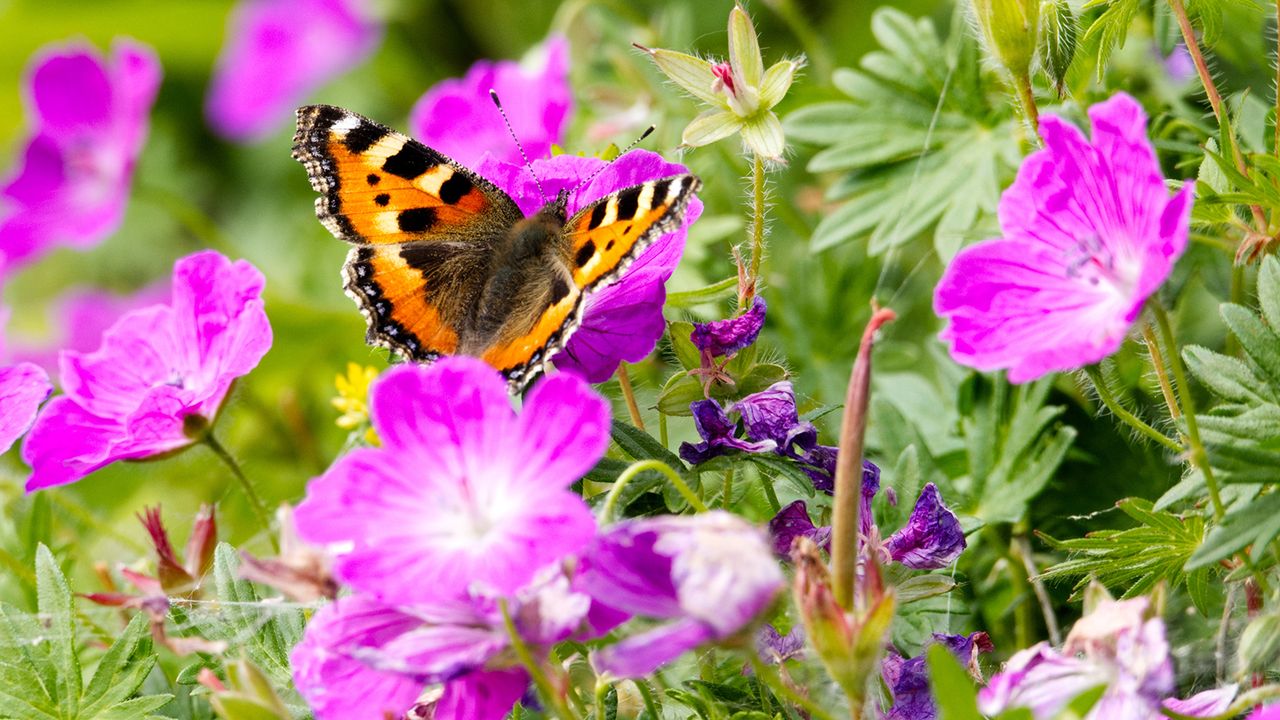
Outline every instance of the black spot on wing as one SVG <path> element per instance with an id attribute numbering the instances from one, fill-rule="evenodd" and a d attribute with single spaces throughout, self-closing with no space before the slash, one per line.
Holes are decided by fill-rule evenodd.
<path id="1" fill-rule="evenodd" d="M 552 292 L 550 301 L 551 305 L 558 305 L 569 293 L 569 285 L 563 278 L 557 277 L 554 281 L 552 287 Z"/>
<path id="2" fill-rule="evenodd" d="M 451 205 L 455 204 L 472 189 L 473 185 L 471 181 L 461 173 L 456 172 L 443 183 L 442 182 L 439 192 L 440 199 L 445 203 Z"/>
<path id="3" fill-rule="evenodd" d="M 654 186 L 654 190 L 652 195 L 653 201 L 660 204 L 664 202 L 671 182 L 670 177 L 656 182 Z"/>
<path id="4" fill-rule="evenodd" d="M 367 181 L 370 186 L 376 186 L 380 182 L 381 178 L 379 175 L 371 173 L 367 177 Z"/>
<path id="5" fill-rule="evenodd" d="M 388 134 L 389 129 L 367 121 L 363 121 L 345 134 L 343 138 L 343 143 L 352 154 L 361 154 Z"/>
<path id="6" fill-rule="evenodd" d="M 588 227 L 588 230 L 593 230 L 600 226 L 606 214 L 608 201 L 600 201 L 593 209 Z"/>
<path id="7" fill-rule="evenodd" d="M 632 220 L 636 216 L 638 208 L 638 199 L 643 186 L 637 186 L 623 191 L 618 195 L 618 200 L 616 220 Z"/>
<path id="8" fill-rule="evenodd" d="M 596 247 L 593 241 L 588 240 L 578 251 L 575 257 L 575 262 L 578 267 L 583 267 L 589 262 L 596 252 Z"/>
<path id="9" fill-rule="evenodd" d="M 390 201 L 390 195 L 387 193 L 381 193 L 374 197 L 374 202 L 378 205 L 384 207 L 388 205 Z"/>
<path id="10" fill-rule="evenodd" d="M 398 214 L 397 221 L 400 229 L 407 233 L 421 233 L 430 229 L 436 222 L 437 216 L 434 208 L 425 207 L 421 208 L 414 208 L 402 211 Z"/>
<path id="11" fill-rule="evenodd" d="M 443 157 L 419 143 L 408 140 L 396 154 L 389 157 L 384 161 L 383 170 L 387 172 L 407 180 L 415 179 L 423 174 L 433 167 L 444 162 Z"/>

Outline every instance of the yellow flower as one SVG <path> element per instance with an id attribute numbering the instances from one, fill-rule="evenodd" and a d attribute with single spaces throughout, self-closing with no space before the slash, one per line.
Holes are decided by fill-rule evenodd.
<path id="1" fill-rule="evenodd" d="M 346 373 L 337 375 L 335 379 L 335 386 L 339 395 L 331 400 L 331 404 L 343 413 L 336 421 L 338 427 L 348 430 L 353 430 L 369 424 L 368 398 L 370 385 L 378 376 L 377 369 L 352 362 L 347 365 Z M 378 445 L 379 441 L 372 427 L 367 427 L 364 439 L 372 445 Z"/>

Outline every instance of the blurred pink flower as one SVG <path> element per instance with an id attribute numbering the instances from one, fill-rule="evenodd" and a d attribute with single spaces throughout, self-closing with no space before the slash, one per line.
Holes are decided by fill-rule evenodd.
<path id="1" fill-rule="evenodd" d="M 131 40 L 116 39 L 109 59 L 104 59 L 97 50 L 81 43 L 46 47 L 30 63 L 26 84 L 27 106 L 31 134 L 15 172 L 0 190 L 0 276 L 36 259 L 59 244 L 85 249 L 101 241 L 118 227 L 123 218 L 134 166 L 148 133 L 148 117 L 160 83 L 161 68 L 151 48 Z"/>
<path id="2" fill-rule="evenodd" d="M 228 19 L 226 41 L 220 53 L 206 100 L 206 116 L 213 129 L 228 140 L 258 141 L 291 120 L 295 108 L 304 102 L 315 89 L 364 60 L 380 43 L 383 26 L 373 18 L 369 0 L 240 0 Z"/>
<path id="3" fill-rule="evenodd" d="M 148 286 L 131 295 L 118 295 L 96 288 L 86 287 L 70 290 L 55 301 L 47 324 L 51 331 L 48 337 L 37 340 L 23 337 L 10 338 L 8 353 L 0 352 L 0 358 L 15 361 L 31 362 L 42 367 L 49 374 L 57 374 L 59 352 L 66 349 L 87 354 L 97 348 L 105 331 L 120 317 L 133 310 L 167 301 L 171 295 L 168 280 Z"/>
<path id="4" fill-rule="evenodd" d="M 252 370 L 271 346 L 272 332 L 260 298 L 264 281 L 260 272 L 244 260 L 233 262 L 213 251 L 202 251 L 175 263 L 172 302 L 135 310 L 118 319 L 104 334 L 100 348 L 90 353 L 67 351 L 61 357 L 61 385 L 65 393 L 45 406 L 23 445 L 23 458 L 34 470 L 25 487 L 30 491 L 72 482 L 114 461 L 145 458 L 183 448 L 198 440 L 213 422 L 234 380 Z"/>
<path id="5" fill-rule="evenodd" d="M 595 534 L 595 520 L 584 500 L 567 488 L 591 469 L 609 444 L 610 405 L 580 379 L 567 373 L 542 380 L 532 389 L 519 416 L 513 410 L 503 377 L 478 359 L 462 356 L 442 359 L 428 367 L 408 363 L 391 369 L 371 388 L 371 419 L 382 447 L 358 449 L 338 460 L 323 476 L 310 482 L 306 498 L 294 512 L 299 533 L 306 541 L 346 548 L 338 553 L 334 570 L 340 580 L 392 603 L 408 604 L 461 596 L 476 586 L 506 595 L 527 584 L 541 568 L 585 546 Z"/>
<path id="6" fill-rule="evenodd" d="M 689 200 L 681 228 L 657 239 L 612 283 L 594 290 L 584 300 L 583 321 L 553 362 L 558 369 L 576 372 L 592 383 L 604 382 L 613 375 L 620 361 L 639 362 L 651 353 L 667 327 L 661 310 L 666 298 L 665 285 L 681 259 L 689 226 L 701 215 L 703 204 L 695 196 Z M 571 190 L 567 210 L 569 215 L 612 192 L 649 181 L 689 172 L 685 166 L 665 161 L 658 153 L 635 149 L 607 164 L 600 159 L 567 155 L 532 162 L 532 169 L 549 197 Z M 533 215 L 545 202 L 529 168 L 488 157 L 477 166 L 477 172 L 509 194 L 526 215 Z M 599 172 L 589 184 L 578 188 L 578 183 Z"/>
<path id="7" fill-rule="evenodd" d="M 418 100 L 411 113 L 410 128 L 416 138 L 466 166 L 474 167 L 487 152 L 495 159 L 515 164 L 524 164 L 520 153 L 490 97 L 490 90 L 496 90 L 516 135 L 531 160 L 549 158 L 552 145 L 561 142 L 572 106 L 572 94 L 568 84 L 569 48 L 564 38 L 555 35 L 530 52 L 524 63 L 480 61 L 474 64 L 464 78 L 443 80 Z"/>
<path id="8" fill-rule="evenodd" d="M 1046 115 L 1040 126 L 1046 148 L 1027 156 L 1013 185 L 1003 193 L 998 210 L 1004 237 L 983 241 L 962 250 L 948 266 L 935 292 L 934 309 L 949 323 L 940 336 L 957 362 L 982 370 L 1007 369 L 1010 382 L 1026 382 L 1056 371 L 1074 370 L 1105 358 L 1119 348 L 1148 296 L 1162 284 L 1186 246 L 1194 183 L 1188 182 L 1170 198 L 1153 148 L 1146 134 L 1146 116 L 1137 101 L 1122 92 L 1090 109 L 1093 142 L 1060 118 Z"/>

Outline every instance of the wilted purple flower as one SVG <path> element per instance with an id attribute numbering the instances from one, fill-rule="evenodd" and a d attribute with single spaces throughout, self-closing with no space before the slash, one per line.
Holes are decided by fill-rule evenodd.
<path id="1" fill-rule="evenodd" d="M 959 556 L 966 547 L 964 534 L 957 517 L 943 503 L 936 485 L 930 482 L 925 485 L 905 526 L 888 538 L 885 547 L 893 559 L 912 569 L 935 569 L 947 566 Z"/>
<path id="2" fill-rule="evenodd" d="M 135 163 L 148 134 L 148 116 L 161 79 L 161 67 L 150 47 L 122 38 L 115 41 L 108 61 L 93 48 L 80 43 L 47 47 L 36 56 L 29 67 L 27 83 L 29 124 L 32 132 L 17 170 L 0 191 L 0 276 L 34 260 L 60 243 L 83 249 L 97 243 L 118 228 L 124 213 Z"/>
<path id="3" fill-rule="evenodd" d="M 745 313 L 736 317 L 703 323 L 696 323 L 689 339 L 707 358 L 730 356 L 754 343 L 763 327 L 767 311 L 767 307 L 763 298 L 756 295 L 751 306 Z"/>
<path id="4" fill-rule="evenodd" d="M 127 313 L 148 306 L 166 302 L 172 296 L 167 279 L 127 296 L 116 295 L 96 288 L 81 288 L 67 292 L 54 302 L 48 324 L 52 329 L 52 336 L 39 340 L 22 339 L 16 342 L 11 340 L 7 355 L 10 360 L 36 363 L 52 375 L 58 373 L 58 356 L 63 349 L 89 354 L 99 346 L 103 335 L 114 322 Z"/>
<path id="5" fill-rule="evenodd" d="M 882 668 L 882 677 L 891 694 L 892 705 L 889 711 L 881 717 L 885 720 L 934 720 L 937 716 L 937 706 L 931 692 L 925 654 L 907 660 L 891 650 L 886 656 Z M 976 632 L 967 636 L 934 633 L 933 642 L 943 644 L 962 662 L 977 679 L 981 679 L 978 664 L 979 653 L 990 652 L 994 649 L 986 632 Z"/>
<path id="6" fill-rule="evenodd" d="M 800 421 L 792 384 L 784 379 L 761 391 L 747 396 L 732 405 L 731 410 L 736 410 L 741 416 L 747 435 L 753 439 L 773 441 L 781 453 L 799 456 L 807 449 L 816 446 L 818 430 L 811 422 Z"/>
<path id="7" fill-rule="evenodd" d="M 1086 690 L 1105 685 L 1107 689 L 1087 717 L 1091 720 L 1122 718 L 1137 720 L 1156 720 L 1163 717 L 1159 709 L 1162 702 L 1174 690 L 1174 676 L 1163 622 L 1158 618 L 1147 618 L 1148 600 L 1144 597 L 1121 601 L 1104 601 L 1073 628 L 1061 653 L 1043 643 L 1017 653 L 979 694 L 980 709 L 986 714 L 995 714 L 1012 707 L 1028 707 L 1038 720 L 1052 718 L 1068 703 Z"/>
<path id="8" fill-rule="evenodd" d="M 225 138 L 238 141 L 258 140 L 293 118 L 294 109 L 321 85 L 358 64 L 376 48 L 382 36 L 381 24 L 372 17 L 372 3 L 367 0 L 240 0 L 229 16 L 225 43 L 219 56 L 205 104 L 206 116 L 212 128 Z"/>
<path id="9" fill-rule="evenodd" d="M 13 366 L 0 368 L 0 454 L 7 452 L 17 439 L 27 432 L 35 420 L 38 408 L 51 391 L 52 387 L 44 370 L 31 363 L 21 363 Z"/>
<path id="10" fill-rule="evenodd" d="M 584 547 L 595 534 L 595 519 L 583 499 L 567 488 L 595 465 L 609 444 L 609 404 L 576 376 L 561 373 L 534 386 L 519 416 L 513 411 L 503 378 L 478 359 L 457 355 L 426 366 L 410 364 L 393 367 L 371 388 L 371 421 L 383 446 L 359 449 L 339 459 L 323 476 L 310 482 L 306 498 L 295 510 L 298 531 L 304 540 L 343 548 L 335 563 L 336 576 L 361 591 L 375 593 L 388 602 L 406 604 L 462 595 L 475 586 L 507 594 L 527 584 L 542 567 Z"/>
<path id="11" fill-rule="evenodd" d="M 1193 188 L 1191 181 L 1170 198 L 1153 148 L 1146 135 L 1146 116 L 1137 101 L 1122 92 L 1090 109 L 1093 132 L 1092 144 L 1076 128 L 1052 114 L 1039 123 L 1046 148 L 1027 156 L 1013 185 L 1003 193 L 998 210 L 1004 237 L 980 242 L 961 251 L 949 265 L 934 294 L 934 309 L 950 322 L 941 335 L 956 362 L 982 370 L 1007 369 L 1010 382 L 1025 382 L 1055 371 L 1073 370 L 1105 358 L 1119 348 L 1146 300 L 1166 278 L 1186 246 Z"/>
<path id="12" fill-rule="evenodd" d="M 815 545 L 829 551 L 831 531 L 830 526 L 817 527 L 810 518 L 805 501 L 796 500 L 781 509 L 769 522 L 767 527 L 772 541 L 775 554 L 784 559 L 789 559 L 794 540 L 798 537 L 806 537 L 813 541 Z"/>
<path id="13" fill-rule="evenodd" d="M 613 526 L 601 534 L 581 559 L 579 585 L 590 596 L 626 612 L 672 621 L 597 651 L 594 666 L 617 677 L 640 677 L 700 644 L 727 639 L 745 628 L 772 603 L 785 581 L 762 533 L 736 516 L 719 510 L 692 516 L 667 516 L 627 521 Z"/>
<path id="14" fill-rule="evenodd" d="M 935 485 L 929 482 L 922 491 L 906 525 L 891 535 L 883 544 L 885 559 L 895 561 L 913 569 L 937 569 L 947 566 L 957 558 L 967 546 L 957 516 L 945 506 Z M 785 558 L 789 555 L 794 538 L 802 536 L 811 539 L 819 546 L 829 550 L 831 527 L 814 527 L 803 500 L 797 500 L 782 509 L 768 524 L 776 553 Z M 863 538 L 879 537 L 879 531 L 874 522 L 871 503 L 879 487 L 878 467 L 864 462 L 864 478 L 860 522 Z"/>
<path id="15" fill-rule="evenodd" d="M 104 334 L 101 347 L 93 353 L 65 352 L 61 359 L 61 385 L 65 393 L 45 406 L 23 445 L 23 458 L 34 470 L 25 487 L 29 491 L 72 482 L 112 462 L 153 456 L 183 448 L 198 440 L 213 422 L 234 381 L 254 368 L 271 345 L 272 335 L 261 297 L 264 280 L 260 272 L 244 260 L 233 262 L 214 251 L 203 251 L 179 260 L 175 265 L 171 303 L 140 309 L 123 316 Z"/>
<path id="16" fill-rule="evenodd" d="M 642 253 L 615 282 L 592 291 L 584 300 L 583 320 L 562 351 L 553 358 L 557 368 L 578 373 L 592 383 L 603 382 L 611 377 L 621 361 L 637 362 L 650 355 L 666 328 L 661 308 L 665 300 L 665 285 L 680 260 L 689 226 L 701 215 L 703 204 L 695 196 L 687 204 L 681 229 L 663 235 Z M 652 180 L 689 172 L 683 165 L 666 162 L 660 155 L 642 150 L 632 150 L 607 165 L 600 159 L 565 155 L 532 163 L 532 169 L 548 196 L 571 190 L 567 208 L 569 215 L 612 192 Z M 505 163 L 488 156 L 478 165 L 477 172 L 508 193 L 527 216 L 537 211 L 545 202 L 538 190 L 536 179 L 527 166 Z M 599 172 L 589 184 L 578 188 L 578 183 Z"/>
<path id="17" fill-rule="evenodd" d="M 490 96 L 490 90 L 496 91 L 517 138 L 531 160 L 550 157 L 552 146 L 561 143 L 572 106 L 572 93 L 568 83 L 569 47 L 564 37 L 554 36 L 532 50 L 524 63 L 479 61 L 471 67 L 464 78 L 443 80 L 418 100 L 411 113 L 410 126 L 415 137 L 464 165 L 475 166 L 487 152 L 495 159 L 517 165 L 524 164 L 520 152 Z"/>
<path id="18" fill-rule="evenodd" d="M 530 678 L 516 663 L 497 598 L 481 593 L 419 605 L 393 606 L 364 593 L 341 599 L 321 610 L 308 626 L 306 635 L 291 657 L 297 687 L 321 720 L 364 720 L 385 709 L 398 716 L 410 708 L 427 684 L 445 683 L 433 717 L 437 720 L 462 720 L 503 717 L 525 693 Z M 591 599 L 572 590 L 562 572 L 554 571 L 541 576 L 510 598 L 509 613 L 522 640 L 540 655 L 553 644 L 568 639 L 581 624 Z M 365 683 L 371 684 L 373 706 L 352 699 L 366 696 Z"/>
<path id="19" fill-rule="evenodd" d="M 703 439 L 701 443 L 682 443 L 679 452 L 682 459 L 692 464 L 697 464 L 724 454 L 729 450 L 740 450 L 746 452 L 772 452 L 778 447 L 774 441 L 767 439 L 756 441 L 742 439 L 737 437 L 737 423 L 731 420 L 717 401 L 708 399 L 691 403 L 691 408 L 696 429 Z"/>

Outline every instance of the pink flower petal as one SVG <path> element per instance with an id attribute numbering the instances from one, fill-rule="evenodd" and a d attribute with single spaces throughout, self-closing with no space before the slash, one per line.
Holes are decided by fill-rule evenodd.
<path id="1" fill-rule="evenodd" d="M 616 678 L 640 678 L 650 674 L 662 666 L 715 637 L 715 632 L 706 624 L 693 619 L 686 619 L 660 626 L 651 630 L 630 636 L 615 644 L 597 651 L 592 657 L 592 664 L 599 672 L 607 673 Z"/>
<path id="2" fill-rule="evenodd" d="M 0 368 L 0 453 L 7 452 L 14 442 L 30 428 L 35 420 L 40 403 L 48 396 L 52 389 L 47 376 L 41 368 L 29 363 L 22 363 L 15 366 Z"/>
<path id="3" fill-rule="evenodd" d="M 55 135 L 88 134 L 107 131 L 113 115 L 113 91 L 107 70 L 102 64 L 98 53 L 91 48 L 72 46 L 48 56 L 36 65 L 29 78 L 29 92 L 39 124 L 42 129 Z"/>
<path id="4" fill-rule="evenodd" d="M 523 697 L 529 685 L 529 677 L 522 668 L 471 673 L 447 683 L 433 715 L 433 720 L 480 720 L 505 717 L 511 710 L 515 703 Z"/>

